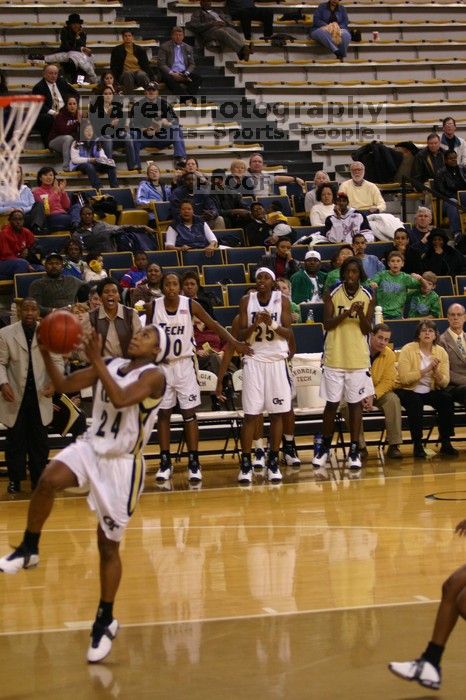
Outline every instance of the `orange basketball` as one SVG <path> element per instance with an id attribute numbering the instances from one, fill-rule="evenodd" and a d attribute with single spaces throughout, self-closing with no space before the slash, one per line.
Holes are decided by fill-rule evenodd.
<path id="1" fill-rule="evenodd" d="M 56 310 L 47 315 L 39 324 L 38 333 L 38 337 L 39 343 L 43 345 L 51 352 L 64 355 L 72 351 L 75 346 L 80 342 L 82 335 L 82 328 L 79 319 L 69 311 L 65 310 Z"/>

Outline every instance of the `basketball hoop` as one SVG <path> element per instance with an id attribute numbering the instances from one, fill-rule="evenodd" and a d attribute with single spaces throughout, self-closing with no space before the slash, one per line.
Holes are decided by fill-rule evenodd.
<path id="1" fill-rule="evenodd" d="M 40 111 L 44 97 L 39 95 L 23 95 L 19 96 L 0 96 L 0 203 L 5 203 L 18 198 L 17 166 L 26 141 Z M 9 107 L 8 113 L 4 112 Z"/>

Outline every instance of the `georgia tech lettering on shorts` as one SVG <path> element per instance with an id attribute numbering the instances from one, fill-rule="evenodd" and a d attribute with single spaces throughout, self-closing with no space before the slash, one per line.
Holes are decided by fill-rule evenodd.
<path id="1" fill-rule="evenodd" d="M 119 529 L 120 527 L 110 516 L 106 515 L 104 517 L 103 515 L 103 520 L 109 529 L 112 531 L 115 529 Z"/>
<path id="2" fill-rule="evenodd" d="M 275 396 L 272 400 L 272 403 L 275 405 L 282 405 L 284 402 L 284 400 L 276 397 Z"/>

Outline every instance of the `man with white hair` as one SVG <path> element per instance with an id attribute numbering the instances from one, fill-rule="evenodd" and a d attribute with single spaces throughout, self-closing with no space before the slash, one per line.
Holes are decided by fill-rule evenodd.
<path id="1" fill-rule="evenodd" d="M 319 186 L 325 182 L 330 182 L 329 174 L 322 170 L 317 170 L 313 178 L 314 188 L 307 192 L 304 199 L 304 204 L 305 210 L 309 215 L 312 208 L 317 202 L 316 197 L 316 193 Z"/>
<path id="2" fill-rule="evenodd" d="M 449 360 L 450 370 L 450 382 L 447 388 L 455 402 L 462 403 L 466 410 L 466 335 L 464 331 L 464 323 L 466 319 L 466 311 L 464 305 L 459 303 L 455 303 L 449 306 L 447 313 L 447 317 L 449 325 L 448 329 L 440 336 L 439 343 L 447 352 Z"/>
<path id="3" fill-rule="evenodd" d="M 351 164 L 350 170 L 351 179 L 343 182 L 339 188 L 341 192 L 345 192 L 348 195 L 350 207 L 368 213 L 383 213 L 386 209 L 386 204 L 379 189 L 375 184 L 364 179 L 365 171 L 365 167 L 362 162 L 356 161 Z"/>
<path id="4" fill-rule="evenodd" d="M 413 225 L 409 234 L 410 245 L 417 250 L 421 252 L 425 252 L 427 245 L 427 239 L 432 229 L 432 212 L 427 206 L 419 206 L 415 216 Z"/>

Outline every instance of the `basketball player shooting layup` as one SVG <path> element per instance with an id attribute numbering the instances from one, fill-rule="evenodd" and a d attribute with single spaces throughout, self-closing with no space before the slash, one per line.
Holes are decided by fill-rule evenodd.
<path id="1" fill-rule="evenodd" d="M 47 371 L 56 390 L 61 393 L 75 392 L 95 384 L 92 423 L 84 437 L 60 451 L 43 472 L 30 502 L 26 528 L 22 542 L 14 552 L 0 559 L 0 571 L 13 574 L 24 568 L 36 566 L 39 562 L 38 544 L 42 529 L 52 509 L 55 493 L 64 488 L 89 485 L 90 491 L 88 499 L 90 507 L 96 511 L 99 521 L 97 535 L 100 563 L 101 598 L 91 633 L 91 642 L 87 652 L 87 661 L 93 663 L 101 661 L 109 654 L 119 624 L 113 616 L 113 605 L 121 577 L 121 565 L 119 547 L 124 531 L 137 504 L 144 482 L 144 464 L 142 451 L 153 429 L 159 404 L 165 389 L 165 375 L 155 365 L 166 357 L 169 345 L 166 333 L 158 326 L 145 326 L 130 341 L 128 352 L 130 359 L 101 357 L 101 338 L 94 331 L 85 344 L 85 350 L 90 366 L 65 377 L 56 368 L 48 351 L 41 347 Z"/>

